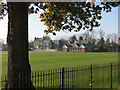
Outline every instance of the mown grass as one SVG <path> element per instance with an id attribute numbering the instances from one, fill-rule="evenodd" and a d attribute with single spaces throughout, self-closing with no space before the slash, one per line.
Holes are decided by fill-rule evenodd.
<path id="1" fill-rule="evenodd" d="M 58 69 L 64 67 L 66 68 L 69 67 L 88 66 L 89 68 L 90 64 L 106 65 L 104 64 L 116 63 L 118 62 L 118 53 L 116 52 L 86 52 L 82 53 L 78 52 L 38 52 L 33 51 L 29 52 L 29 58 L 31 66 L 32 72 L 36 71 L 40 71 L 42 70 L 47 71 L 53 69 Z M 83 88 L 90 87 L 89 83 L 89 79 L 90 71 L 88 68 L 88 70 L 83 72 L 83 71 L 76 72 L 72 73 L 68 73 L 71 75 L 69 75 L 70 79 L 68 81 L 66 78 L 65 80 L 70 83 L 65 83 L 65 87 L 79 87 Z M 94 69 L 93 72 L 93 79 L 94 81 L 93 86 L 94 88 L 98 88 L 102 87 L 103 88 L 110 87 L 110 78 L 107 80 L 110 74 L 110 69 Z M 2 52 L 2 68 L 3 76 L 6 75 L 7 75 L 7 61 L 8 55 L 7 57 L 7 52 Z M 47 77 L 48 81 L 44 81 L 45 85 L 44 87 L 51 87 L 54 82 L 53 81 L 51 76 L 49 76 Z M 117 87 L 117 81 L 118 75 L 117 77 L 116 70 L 118 69 L 113 69 L 113 76 L 115 79 L 113 78 L 113 86 L 116 87 Z M 55 75 L 54 78 L 59 81 L 60 79 L 60 75 L 58 74 L 59 75 Z M 61 83 L 56 81 L 57 82 L 55 82 L 57 86 L 55 87 L 60 87 Z M 36 80 L 40 79 L 43 80 L 43 78 L 36 78 Z M 68 74 L 65 74 L 65 75 L 67 79 Z M 43 82 L 41 86 L 42 88 L 43 84 Z M 45 75 L 44 78 L 45 79 L 46 79 Z M 41 85 L 37 85 L 38 87 Z M 36 84 L 40 84 L 40 81 L 39 83 Z M 35 84 L 34 81 L 33 84 Z M 52 79 L 52 83 L 51 81 Z M 49 86 L 46 86 L 47 85 Z"/>
<path id="2" fill-rule="evenodd" d="M 31 64 L 32 71 L 36 71 L 45 70 L 55 69 L 65 67 L 70 67 L 81 66 L 93 64 L 107 64 L 113 62 L 118 62 L 118 53 L 116 52 L 103 52 L 99 53 L 98 51 L 98 53 L 94 52 L 86 52 L 82 53 L 78 52 L 40 52 L 30 51 L 29 54 L 30 66 Z M 7 52 L 2 52 L 2 69 L 3 75 L 7 74 L 7 63 L 8 59 Z"/>

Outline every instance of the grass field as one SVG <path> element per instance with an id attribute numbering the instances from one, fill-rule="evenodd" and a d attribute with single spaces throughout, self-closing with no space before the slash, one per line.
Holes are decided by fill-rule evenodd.
<path id="1" fill-rule="evenodd" d="M 64 67 L 68 67 L 81 66 L 93 64 L 107 64 L 113 62 L 117 62 L 118 60 L 118 53 L 116 52 L 100 52 L 102 53 L 98 52 L 99 53 L 95 52 L 86 52 L 82 53 L 78 52 L 41 52 L 35 51 L 37 52 L 30 51 L 29 54 L 30 62 L 32 69 L 32 71 L 47 70 L 60 68 Z M 7 74 L 7 52 L 5 51 L 3 52 L 2 53 L 2 67 L 3 75 Z"/>

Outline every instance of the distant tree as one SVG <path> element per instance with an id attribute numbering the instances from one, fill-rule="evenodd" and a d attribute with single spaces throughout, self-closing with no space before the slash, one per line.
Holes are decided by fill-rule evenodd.
<path id="1" fill-rule="evenodd" d="M 5 44 L 5 40 L 4 40 L 0 38 L 0 44 Z"/>
<path id="2" fill-rule="evenodd" d="M 96 39 L 97 32 L 94 30 L 92 30 L 91 33 L 91 37 L 92 39 Z"/>
<path id="3" fill-rule="evenodd" d="M 120 52 L 120 45 L 117 46 L 118 52 Z"/>
<path id="4" fill-rule="evenodd" d="M 43 36 L 43 39 L 46 40 L 51 40 L 50 36 Z"/>
<path id="5" fill-rule="evenodd" d="M 66 44 L 67 42 L 67 40 L 63 39 L 59 39 L 64 43 L 62 44 Z"/>
<path id="6" fill-rule="evenodd" d="M 2 51 L 8 51 L 7 44 L 2 44 Z"/>
<path id="7" fill-rule="evenodd" d="M 101 28 L 98 33 L 101 40 L 104 36 L 105 34 L 105 33 Z"/>
<path id="8" fill-rule="evenodd" d="M 79 36 L 79 42 L 83 40 L 83 37 L 81 36 Z"/>
<path id="9" fill-rule="evenodd" d="M 111 50 L 111 44 L 109 38 L 107 38 L 105 45 L 104 49 L 105 47 L 105 51 L 110 52 Z"/>
<path id="10" fill-rule="evenodd" d="M 114 43 L 116 43 L 118 39 L 118 37 L 116 33 L 114 33 L 110 36 L 112 36 L 112 39 Z"/>
<path id="11" fill-rule="evenodd" d="M 109 49 L 111 51 L 117 51 L 117 43 L 118 37 L 116 33 L 112 33 L 114 34 L 107 34 L 106 39 L 107 37 L 107 41 L 109 39 L 110 44 L 111 43 L 109 46 L 107 45 L 104 46 L 111 48 L 111 50 Z"/>
<path id="12" fill-rule="evenodd" d="M 84 32 L 83 36 L 84 40 L 88 40 L 89 42 L 89 31 L 85 31 L 87 32 Z"/>
<path id="13" fill-rule="evenodd" d="M 38 39 L 36 38 L 35 36 L 34 40 Z"/>
<path id="14" fill-rule="evenodd" d="M 101 38 L 99 42 L 97 44 L 97 50 L 103 52 L 105 51 L 105 42 L 104 38 Z"/>
<path id="15" fill-rule="evenodd" d="M 117 50 L 117 43 L 113 41 L 112 40 L 111 46 L 112 52 L 116 52 Z"/>
<path id="16" fill-rule="evenodd" d="M 106 37 L 107 40 L 108 38 L 111 44 L 112 41 L 112 35 L 111 34 L 107 34 Z"/>
<path id="17" fill-rule="evenodd" d="M 70 43 L 74 43 L 77 39 L 75 35 L 71 36 L 69 39 Z"/>
<path id="18" fill-rule="evenodd" d="M 120 51 L 120 35 L 118 38 L 118 46 L 117 47 L 119 53 Z"/>
<path id="19" fill-rule="evenodd" d="M 59 39 L 61 40 L 61 46 L 60 44 L 61 49 L 64 44 L 68 44 L 68 40 L 64 39 Z"/>

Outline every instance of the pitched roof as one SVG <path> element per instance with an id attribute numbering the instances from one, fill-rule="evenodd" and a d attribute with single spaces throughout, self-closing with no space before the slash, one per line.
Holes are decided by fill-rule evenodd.
<path id="1" fill-rule="evenodd" d="M 77 46 L 79 47 L 81 44 L 80 43 L 76 43 Z"/>
<path id="2" fill-rule="evenodd" d="M 62 49 L 63 48 L 65 48 L 65 49 L 69 47 L 67 45 L 63 45 Z"/>
<path id="3" fill-rule="evenodd" d="M 44 39 L 42 38 L 37 38 L 33 41 L 42 41 Z"/>
<path id="4" fill-rule="evenodd" d="M 86 47 L 82 44 L 81 43 L 80 48 L 84 48 Z"/>
<path id="5" fill-rule="evenodd" d="M 78 48 L 78 44 L 77 46 L 76 42 L 73 46 L 73 47 Z"/>

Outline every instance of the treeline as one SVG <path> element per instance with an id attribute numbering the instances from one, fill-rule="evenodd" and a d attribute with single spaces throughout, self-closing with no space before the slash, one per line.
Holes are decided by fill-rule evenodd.
<path id="1" fill-rule="evenodd" d="M 92 32 L 87 31 L 79 35 L 74 35 L 70 37 L 69 38 L 70 43 L 80 42 L 84 41 L 85 43 L 85 41 L 89 43 L 86 43 L 91 46 L 92 46 L 93 50 L 93 51 L 100 52 L 116 52 L 120 50 L 118 50 L 120 46 L 120 39 L 119 39 L 117 34 L 116 33 L 110 34 L 104 34 L 106 33 L 102 30 L 97 31 L 99 32 L 91 31 Z"/>
<path id="2" fill-rule="evenodd" d="M 94 31 L 89 32 L 91 31 L 87 31 L 78 35 L 74 35 L 68 38 L 70 39 L 66 40 L 62 38 L 61 40 L 64 42 L 62 43 L 65 43 L 70 42 L 71 44 L 74 43 L 78 43 L 83 42 L 87 44 L 91 49 L 92 47 L 92 51 L 95 52 L 115 52 L 120 51 L 119 49 L 120 47 L 120 39 L 116 33 L 108 34 L 104 34 L 106 33 L 102 30 L 97 31 L 97 32 L 93 30 Z M 4 43 L 4 40 L 0 39 L 0 40 L 2 44 L 2 51 L 7 51 L 7 44 Z M 29 51 L 32 47 L 33 49 L 33 41 L 32 41 L 30 42 L 29 43 L 29 47 L 28 45 Z"/>

